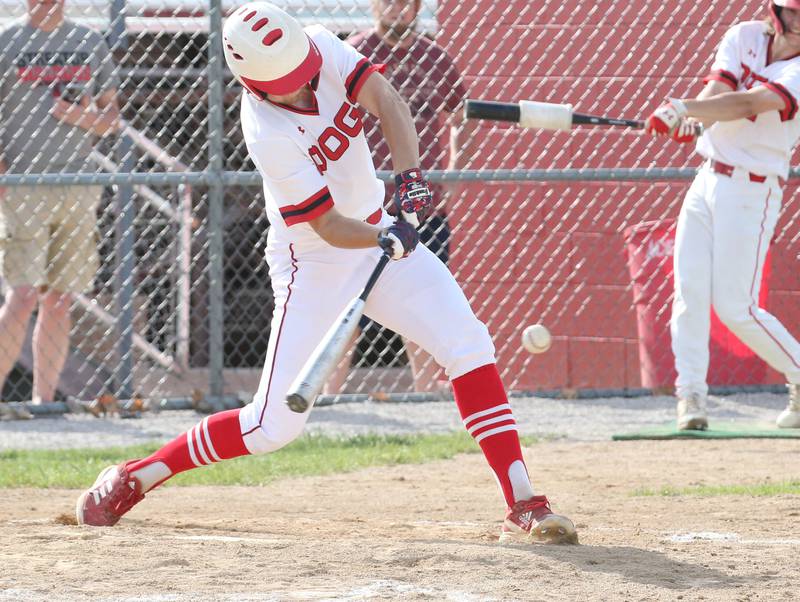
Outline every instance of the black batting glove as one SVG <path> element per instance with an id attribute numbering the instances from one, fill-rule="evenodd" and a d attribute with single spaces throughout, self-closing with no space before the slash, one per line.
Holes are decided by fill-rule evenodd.
<path id="1" fill-rule="evenodd" d="M 383 250 L 389 254 L 392 259 L 397 260 L 407 257 L 416 247 L 419 241 L 419 235 L 415 228 L 407 222 L 402 221 L 398 221 L 390 226 L 381 230 L 378 236 L 378 244 Z"/>
<path id="2" fill-rule="evenodd" d="M 419 168 L 412 168 L 395 176 L 395 201 L 400 210 L 401 215 L 404 220 L 416 228 L 425 221 L 432 211 L 432 194 Z"/>

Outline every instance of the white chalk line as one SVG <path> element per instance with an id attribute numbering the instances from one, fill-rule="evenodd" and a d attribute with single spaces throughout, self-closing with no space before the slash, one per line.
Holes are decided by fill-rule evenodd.
<path id="1" fill-rule="evenodd" d="M 800 539 L 790 538 L 746 539 L 735 533 L 699 532 L 687 532 L 689 533 L 674 534 L 667 536 L 664 540 L 673 543 L 688 543 L 702 541 L 706 542 L 729 543 L 744 545 L 792 546 L 800 546 Z"/>
<path id="2" fill-rule="evenodd" d="M 172 539 L 188 541 L 210 541 L 240 543 L 263 544 L 284 544 L 291 543 L 291 540 L 279 538 L 249 537 L 235 536 L 208 535 L 174 535 Z"/>

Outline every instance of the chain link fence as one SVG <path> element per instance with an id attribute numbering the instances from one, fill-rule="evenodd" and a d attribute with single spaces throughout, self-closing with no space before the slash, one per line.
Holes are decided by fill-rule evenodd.
<path id="1" fill-rule="evenodd" d="M 219 41 L 223 16 L 245 2 L 169 0 L 65 0 L 67 26 L 47 35 L 31 35 L 25 13 L 48 3 L 0 0 L 0 24 L 4 28 L 0 82 L 6 216 L 18 226 L 1 233 L 5 261 L 18 261 L 14 274 L 4 274 L 5 314 L 0 314 L 0 376 L 7 365 L 3 400 L 46 398 L 48 380 L 58 379 L 51 399 L 90 399 L 106 393 L 122 398 L 182 398 L 199 390 L 211 397 L 252 393 L 257 387 L 269 335 L 272 297 L 264 254 L 267 230 L 260 181 L 246 155 L 238 124 L 239 89 L 225 68 Z M 668 331 L 672 221 L 699 161 L 690 148 L 620 129 L 586 128 L 557 133 L 462 121 L 462 101 L 466 97 L 505 101 L 524 99 L 573 104 L 580 112 L 641 119 L 666 97 L 697 95 L 723 32 L 735 22 L 766 17 L 763 2 L 699 4 L 682 0 L 656 7 L 642 1 L 586 6 L 560 2 L 423 0 L 414 28 L 419 39 L 407 48 L 390 48 L 375 41 L 373 8 L 393 4 L 379 0 L 293 0 L 278 3 L 307 24 L 320 22 L 387 67 L 386 75 L 408 99 L 417 123 L 423 165 L 436 185 L 437 215 L 423 237 L 455 274 L 477 313 L 493 334 L 504 382 L 515 391 L 629 391 L 669 387 L 672 376 Z M 379 325 L 366 322 L 355 348 L 328 385 L 328 394 L 439 397 L 446 389 L 444 377 L 428 356 Z M 794 332 L 800 321 L 799 204 L 794 182 L 790 182 L 772 246 L 767 305 Z M 769 385 L 782 381 L 715 324 L 710 380 L 717 386 Z M 12 289 L 47 283 L 46 258 L 63 263 L 70 322 L 42 299 L 13 298 Z M 532 323 L 544 323 L 555 337 L 549 352 L 530 356 L 519 343 L 522 330 Z M 38 224 L 84 243 L 77 251 L 64 242 L 46 249 L 27 234 Z M 380 177 L 390 178 L 390 163 L 374 119 L 366 123 Z M 102 118 L 76 125 L 77 114 L 106 115 L 118 107 L 119 119 L 104 132 Z"/>

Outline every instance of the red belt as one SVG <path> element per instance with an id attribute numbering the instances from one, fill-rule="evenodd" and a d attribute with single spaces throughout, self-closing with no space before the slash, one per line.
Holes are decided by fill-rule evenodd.
<path id="1" fill-rule="evenodd" d="M 380 222 L 382 215 L 382 209 L 380 208 L 363 220 L 372 225 L 376 225 Z"/>
<path id="2" fill-rule="evenodd" d="M 712 159 L 710 162 L 710 168 L 715 172 L 732 178 L 735 168 L 736 167 Z M 748 172 L 749 181 L 757 183 L 763 183 L 767 180 L 767 176 L 764 176 Z M 778 178 L 780 186 L 783 186 L 785 182 L 782 178 Z"/>

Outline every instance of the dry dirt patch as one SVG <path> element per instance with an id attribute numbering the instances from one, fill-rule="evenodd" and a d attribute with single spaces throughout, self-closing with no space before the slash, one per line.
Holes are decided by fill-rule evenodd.
<path id="1" fill-rule="evenodd" d="M 556 509 L 571 516 L 579 526 L 581 545 L 564 547 L 499 547 L 496 542 L 502 512 L 498 493 L 480 454 L 425 465 L 374 468 L 344 475 L 286 480 L 260 488 L 217 487 L 163 488 L 154 492 L 114 529 L 94 529 L 64 524 L 78 492 L 69 490 L 3 490 L 0 494 L 0 600 L 360 600 L 364 599 L 411 600 L 785 600 L 794 599 L 800 538 L 794 528 L 800 515 L 799 496 L 635 497 L 630 493 L 643 487 L 752 483 L 797 478 L 798 442 L 790 440 L 597 442 L 593 443 L 550 442 L 525 450 L 537 490 L 549 495 Z"/>

